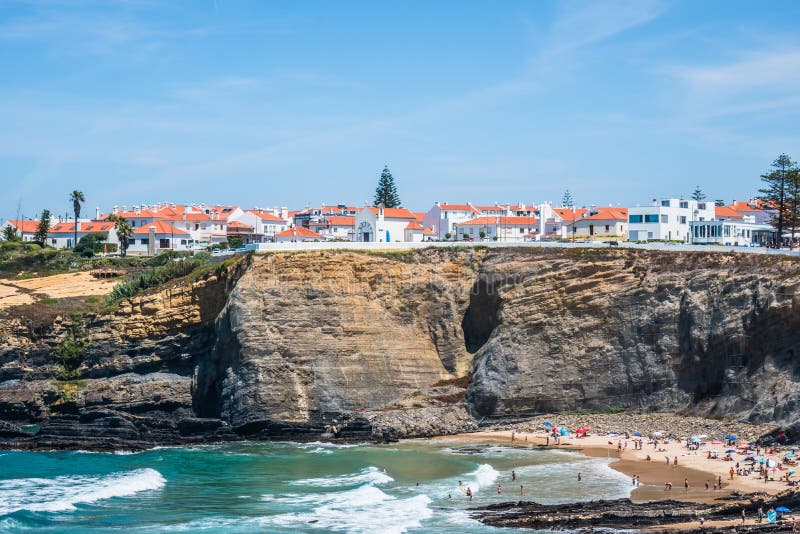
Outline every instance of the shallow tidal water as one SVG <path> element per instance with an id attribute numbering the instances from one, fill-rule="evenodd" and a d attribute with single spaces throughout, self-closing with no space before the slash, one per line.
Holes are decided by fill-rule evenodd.
<path id="1" fill-rule="evenodd" d="M 550 504 L 602 498 L 618 498 L 630 496 L 631 480 L 610 468 L 606 459 L 588 458 L 574 452 L 481 445 L 454 440 L 411 440 L 389 445 L 335 445 L 323 443 L 252 442 L 196 447 L 160 448 L 140 453 L 32 452 L 0 451 L 0 532 L 245 532 L 460 533 L 512 532 L 486 527 L 469 518 L 465 510 L 472 506 L 523 499 Z M 458 486 L 459 479 L 476 493 L 471 504 Z M 517 482 L 511 482 L 511 469 L 516 470 Z M 525 487 L 525 497 L 519 497 L 520 483 Z M 502 484 L 503 494 L 497 495 L 497 485 Z M 583 481 L 577 483 L 577 473 L 582 472 Z"/>

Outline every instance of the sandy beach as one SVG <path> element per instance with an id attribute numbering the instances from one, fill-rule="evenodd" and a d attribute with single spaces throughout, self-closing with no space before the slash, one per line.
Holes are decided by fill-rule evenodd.
<path id="1" fill-rule="evenodd" d="M 515 432 L 513 443 L 511 430 L 481 432 L 451 436 L 446 439 L 462 439 L 469 442 L 500 443 L 522 447 L 542 447 L 577 450 L 588 456 L 612 458 L 611 467 L 631 477 L 638 475 L 641 484 L 632 492 L 632 501 L 639 502 L 667 499 L 692 502 L 707 503 L 736 491 L 747 493 L 759 492 L 774 495 L 789 488 L 786 483 L 778 480 L 786 471 L 778 471 L 770 475 L 771 480 L 766 483 L 756 475 L 730 477 L 729 469 L 745 459 L 745 454 L 734 453 L 732 461 L 708 458 L 706 450 L 713 449 L 723 451 L 728 448 L 723 445 L 708 445 L 697 451 L 688 451 L 682 442 L 671 440 L 665 445 L 662 439 L 655 448 L 645 440 L 642 450 L 635 450 L 633 440 L 622 437 L 593 435 L 581 438 L 562 438 L 560 445 L 555 445 L 552 438 L 547 445 L 547 434 L 543 432 L 533 433 Z M 779 462 L 782 458 L 782 454 L 761 455 Z M 712 489 L 721 476 L 722 489 Z M 666 482 L 672 482 L 672 491 L 665 490 Z M 619 440 L 622 439 L 623 451 L 619 452 Z M 689 486 L 687 490 L 683 485 L 687 479 Z M 678 460 L 677 468 L 674 464 L 676 456 Z M 707 481 L 710 489 L 705 487 Z"/>

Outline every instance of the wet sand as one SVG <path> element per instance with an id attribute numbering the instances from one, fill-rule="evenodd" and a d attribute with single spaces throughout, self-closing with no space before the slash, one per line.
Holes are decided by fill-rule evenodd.
<path id="1" fill-rule="evenodd" d="M 632 492 L 631 499 L 635 502 L 642 502 L 666 499 L 703 503 L 713 502 L 717 498 L 727 496 L 734 490 L 746 493 L 760 492 L 772 495 L 787 489 L 787 484 L 777 481 L 782 472 L 776 472 L 775 480 L 765 483 L 754 476 L 748 477 L 735 476 L 731 481 L 728 470 L 737 462 L 707 459 L 705 450 L 687 452 L 678 441 L 667 445 L 659 444 L 657 448 L 666 448 L 665 452 L 657 452 L 652 445 L 643 444 L 643 450 L 633 450 L 633 440 L 628 440 L 628 448 L 619 453 L 617 444 L 620 437 L 604 436 L 590 436 L 585 438 L 574 438 L 562 439 L 560 445 L 555 445 L 552 439 L 547 447 L 580 451 L 587 456 L 613 458 L 610 467 L 631 477 L 639 474 L 641 485 Z M 445 439 L 460 439 L 468 442 L 499 443 L 517 446 L 544 447 L 547 440 L 545 433 L 516 433 L 512 443 L 510 431 L 489 431 L 449 436 Z M 722 489 L 713 490 L 714 484 L 722 476 Z M 665 491 L 665 482 L 672 482 L 672 491 Z M 689 489 L 684 488 L 684 479 L 688 479 Z M 743 455 L 735 454 L 733 458 L 744 459 Z M 779 460 L 779 454 L 767 457 Z M 672 465 L 677 455 L 678 467 Z M 707 480 L 709 484 L 709 490 L 704 489 Z M 668 455 L 670 462 L 668 466 L 666 461 Z M 719 446 L 720 450 L 725 450 L 724 446 Z M 646 460 L 648 453 L 652 459 Z"/>

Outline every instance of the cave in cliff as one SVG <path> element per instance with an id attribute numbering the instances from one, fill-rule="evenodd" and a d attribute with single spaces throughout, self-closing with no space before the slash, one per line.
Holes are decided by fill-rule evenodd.
<path id="1" fill-rule="evenodd" d="M 482 277 L 473 285 L 470 295 L 470 302 L 462 321 L 462 328 L 464 335 L 465 345 L 468 352 L 474 354 L 488 341 L 492 333 L 499 322 L 499 312 L 501 300 L 494 281 Z"/>

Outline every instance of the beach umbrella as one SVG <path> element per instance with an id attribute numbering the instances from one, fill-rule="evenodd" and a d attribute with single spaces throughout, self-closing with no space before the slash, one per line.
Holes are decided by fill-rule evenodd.
<path id="1" fill-rule="evenodd" d="M 543 425 L 548 427 L 552 427 L 554 425 L 551 422 L 547 421 L 546 421 L 542 423 Z"/>
<path id="2" fill-rule="evenodd" d="M 725 451 L 727 453 L 734 453 L 737 451 L 734 449 L 730 449 Z"/>
<path id="3" fill-rule="evenodd" d="M 736 440 L 737 438 L 736 436 L 732 435 L 728 435 L 724 437 L 726 438 L 724 439 L 729 440 Z"/>
<path id="4" fill-rule="evenodd" d="M 795 474 L 795 470 L 789 470 L 788 473 L 789 475 L 793 475 Z"/>
<path id="5" fill-rule="evenodd" d="M 722 441 L 718 440 L 714 440 L 713 442 L 712 440 L 712 444 L 722 444 Z"/>
<path id="6" fill-rule="evenodd" d="M 791 513 L 791 511 L 789 508 L 781 506 L 778 507 L 774 510 L 779 513 Z"/>
<path id="7" fill-rule="evenodd" d="M 794 457 L 795 455 L 794 453 L 790 452 L 785 454 L 785 457 Z"/>
<path id="8" fill-rule="evenodd" d="M 692 443 L 698 443 L 700 441 L 699 438 L 695 437 L 692 437 L 691 440 Z"/>
<path id="9" fill-rule="evenodd" d="M 563 427 L 559 429 L 559 432 L 561 436 L 568 436 L 569 434 L 569 430 Z"/>
<path id="10" fill-rule="evenodd" d="M 633 435 L 637 437 L 641 437 L 642 435 L 641 433 L 637 432 L 633 434 Z"/>

